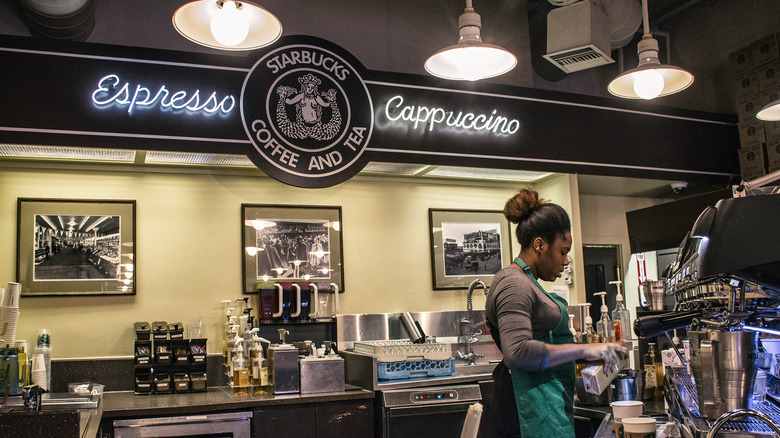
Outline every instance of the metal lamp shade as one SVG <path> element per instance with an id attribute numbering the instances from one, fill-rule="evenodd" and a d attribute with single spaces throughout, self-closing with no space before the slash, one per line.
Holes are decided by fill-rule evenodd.
<path id="1" fill-rule="evenodd" d="M 634 91 L 634 83 L 638 75 L 643 72 L 649 70 L 656 70 L 662 77 L 664 81 L 664 85 L 660 94 L 655 97 L 660 97 L 672 94 L 683 90 L 689 87 L 694 81 L 694 76 L 687 71 L 676 66 L 657 64 L 649 64 L 626 71 L 614 79 L 608 86 L 608 91 L 612 94 L 618 97 L 632 99 L 638 99 L 642 98 Z"/>
<path id="2" fill-rule="evenodd" d="M 241 13 L 245 14 L 249 27 L 248 35 L 243 41 L 235 45 L 228 46 L 221 43 L 213 36 L 210 27 L 213 12 L 217 9 L 217 0 L 198 0 L 185 4 L 174 13 L 172 20 L 174 28 L 187 39 L 204 46 L 222 50 L 243 51 L 257 49 L 271 44 L 280 38 L 282 31 L 282 26 L 277 17 L 261 7 L 245 2 L 241 2 L 242 6 Z"/>

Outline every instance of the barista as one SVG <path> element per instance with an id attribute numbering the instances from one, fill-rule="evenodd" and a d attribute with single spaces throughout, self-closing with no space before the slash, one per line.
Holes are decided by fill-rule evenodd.
<path id="1" fill-rule="evenodd" d="M 495 385 L 489 416 L 497 435 L 507 437 L 541 438 L 545 437 L 566 438 L 575 437 L 573 419 L 574 361 L 581 359 L 588 361 L 604 360 L 604 371 L 617 368 L 618 354 L 625 355 L 627 351 L 619 344 L 574 344 L 572 335 L 568 327 L 568 313 L 566 300 L 555 294 L 546 292 L 537 280 L 554 281 L 569 263 L 568 254 L 572 244 L 570 219 L 561 206 L 540 199 L 536 191 L 522 189 L 505 203 L 504 216 L 517 225 L 516 236 L 522 249 L 512 264 L 498 272 L 494 278 L 486 302 L 487 323 L 492 336 L 503 355 L 503 361 L 497 365 L 493 373 Z"/>

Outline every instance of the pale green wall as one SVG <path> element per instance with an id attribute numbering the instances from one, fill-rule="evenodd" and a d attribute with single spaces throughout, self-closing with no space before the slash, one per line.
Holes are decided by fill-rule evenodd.
<path id="1" fill-rule="evenodd" d="M 628 235 L 626 212 L 653 206 L 671 201 L 669 199 L 614 196 L 586 195 L 580 195 L 583 245 L 619 245 L 621 249 L 624 287 L 626 302 L 626 306 L 634 318 L 635 308 L 639 305 L 637 270 L 635 256 L 631 254 Z M 657 269 L 655 259 L 655 252 L 648 252 L 646 264 L 652 279 L 657 280 Z"/>
<path id="2" fill-rule="evenodd" d="M 136 199 L 137 296 L 86 297 L 23 297 L 17 338 L 33 342 L 39 328 L 46 327 L 52 332 L 53 358 L 115 357 L 132 355 L 133 322 L 162 320 L 189 323 L 204 315 L 208 327 L 209 351 L 216 352 L 220 335 L 220 301 L 241 296 L 241 203 L 342 206 L 346 293 L 341 296 L 341 313 L 465 310 L 465 290 L 432 291 L 428 208 L 501 210 L 506 200 L 517 190 L 519 184 L 361 176 L 327 189 L 302 189 L 288 186 L 263 176 L 256 170 L 215 170 L 15 161 L 0 159 L 0 287 L 15 279 L 17 198 Z M 538 187 L 542 196 L 572 208 L 570 178 L 557 176 Z M 484 309 L 484 296 L 475 293 L 474 307 Z"/>

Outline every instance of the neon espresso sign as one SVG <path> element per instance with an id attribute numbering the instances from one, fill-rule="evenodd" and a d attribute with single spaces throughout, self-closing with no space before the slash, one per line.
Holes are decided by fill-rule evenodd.
<path id="1" fill-rule="evenodd" d="M 413 105 L 404 105 L 404 97 L 397 95 L 387 101 L 385 108 L 385 118 L 395 122 L 406 122 L 412 124 L 414 129 L 421 128 L 428 131 L 432 131 L 436 128 L 441 128 L 445 127 L 477 132 L 488 132 L 498 135 L 511 135 L 517 133 L 520 127 L 520 122 L 516 119 L 510 119 L 499 114 L 494 110 L 489 114 L 481 114 L 470 112 L 446 110 L 442 108 Z"/>
<path id="2" fill-rule="evenodd" d="M 229 114 L 236 106 L 236 99 L 231 95 L 220 98 L 215 91 L 203 99 L 200 90 L 188 91 L 181 90 L 177 91 L 171 91 L 164 85 L 159 86 L 155 94 L 151 89 L 140 84 L 132 85 L 128 82 L 122 82 L 117 74 L 111 74 L 99 79 L 97 88 L 92 92 L 92 101 L 102 108 L 113 104 L 126 108 L 130 115 L 136 107 L 151 107 L 158 105 L 163 109 L 182 110 L 194 113 L 203 113 L 208 114 L 221 113 L 225 115 Z"/>

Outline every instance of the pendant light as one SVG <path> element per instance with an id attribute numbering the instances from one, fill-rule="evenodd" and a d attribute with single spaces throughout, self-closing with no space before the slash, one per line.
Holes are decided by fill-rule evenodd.
<path id="1" fill-rule="evenodd" d="M 432 55 L 425 63 L 425 70 L 431 74 L 445 79 L 474 81 L 501 75 L 513 69 L 517 63 L 516 57 L 508 51 L 498 46 L 484 43 L 481 38 L 481 17 L 473 9 L 471 0 L 466 0 L 466 8 L 459 18 L 459 39 L 457 44 L 445 48 Z"/>
<path id="2" fill-rule="evenodd" d="M 196 0 L 181 6 L 174 14 L 172 20 L 174 28 L 182 35 L 193 42 L 208 47 L 224 50 L 239 51 L 257 49 L 273 43 L 281 37 L 282 29 L 280 21 L 272 14 L 263 8 L 244 1 L 230 0 Z"/>
<path id="3" fill-rule="evenodd" d="M 647 0 L 642 0 L 644 35 L 638 45 L 639 62 L 638 67 L 624 72 L 612 81 L 607 88 L 609 92 L 618 97 L 632 99 L 651 99 L 668 95 L 681 91 L 689 87 L 694 81 L 693 75 L 687 71 L 675 66 L 661 64 L 658 57 L 659 47 L 657 40 L 652 37 L 649 28 Z"/>
<path id="4" fill-rule="evenodd" d="M 757 118 L 764 121 L 780 121 L 780 99 L 772 102 L 762 108 L 756 115 Z"/>

